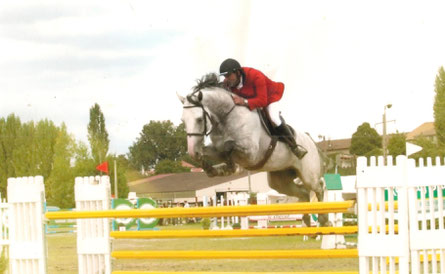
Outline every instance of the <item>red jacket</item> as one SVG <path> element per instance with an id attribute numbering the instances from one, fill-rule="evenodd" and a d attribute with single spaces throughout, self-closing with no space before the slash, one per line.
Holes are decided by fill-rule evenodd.
<path id="1" fill-rule="evenodd" d="M 271 80 L 260 71 L 252 68 L 244 67 L 242 68 L 245 74 L 243 76 L 243 87 L 239 91 L 236 87 L 231 89 L 233 93 L 234 93 L 244 98 L 248 99 L 248 106 L 250 110 L 260 107 L 265 107 L 274 102 L 280 100 L 283 94 L 284 90 L 284 84 L 280 82 L 275 82 Z"/>

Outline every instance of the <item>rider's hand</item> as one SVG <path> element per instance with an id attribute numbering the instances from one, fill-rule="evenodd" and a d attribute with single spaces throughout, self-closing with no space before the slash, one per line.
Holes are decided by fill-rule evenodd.
<path id="1" fill-rule="evenodd" d="M 244 98 L 241 97 L 234 94 L 232 94 L 232 98 L 235 104 L 237 105 L 246 106 L 244 99 Z"/>

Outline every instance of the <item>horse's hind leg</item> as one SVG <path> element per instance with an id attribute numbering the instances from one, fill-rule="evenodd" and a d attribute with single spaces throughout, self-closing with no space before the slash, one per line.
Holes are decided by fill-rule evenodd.
<path id="1" fill-rule="evenodd" d="M 314 191 L 319 202 L 323 202 L 325 185 L 323 180 L 324 179 L 320 178 L 318 184 L 318 186 Z M 329 220 L 328 219 L 328 214 L 318 214 L 318 222 L 319 222 L 321 226 L 326 226 Z"/>
<path id="2" fill-rule="evenodd" d="M 276 171 L 272 172 L 268 172 L 268 183 L 270 187 L 280 193 L 290 196 L 297 197 L 300 202 L 310 202 L 310 191 L 303 186 L 305 185 L 298 185 L 293 182 L 296 176 L 295 170 L 289 169 L 290 170 Z M 309 214 L 303 214 L 303 221 L 307 227 L 310 227 L 311 223 Z"/>

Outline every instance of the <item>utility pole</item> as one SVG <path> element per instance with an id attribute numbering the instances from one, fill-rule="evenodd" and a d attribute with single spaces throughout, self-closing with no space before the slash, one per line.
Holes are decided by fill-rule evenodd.
<path id="1" fill-rule="evenodd" d="M 389 104 L 384 106 L 383 121 L 383 139 L 382 141 L 383 149 L 384 163 L 386 166 L 387 162 L 387 142 L 386 125 L 387 121 L 386 120 L 386 111 L 387 107 L 388 109 L 392 107 L 392 104 Z"/>

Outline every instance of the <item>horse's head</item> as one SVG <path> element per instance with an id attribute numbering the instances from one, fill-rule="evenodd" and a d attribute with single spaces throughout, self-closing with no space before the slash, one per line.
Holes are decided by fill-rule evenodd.
<path id="1" fill-rule="evenodd" d="M 203 153 L 204 140 L 205 136 L 209 136 L 218 126 L 221 120 L 224 120 L 227 115 L 232 111 L 235 106 L 229 92 L 224 89 L 216 74 L 208 74 L 199 80 L 192 93 L 185 97 L 178 96 L 183 105 L 182 121 L 184 122 L 187 134 L 188 154 L 195 159 L 200 159 Z"/>
<path id="2" fill-rule="evenodd" d="M 209 135 L 213 127 L 213 122 L 212 118 L 207 110 L 202 103 L 203 94 L 199 91 L 200 92 L 195 92 L 189 95 L 185 98 L 179 95 L 178 96 L 183 105 L 183 111 L 181 120 L 184 122 L 187 135 L 187 150 L 190 156 L 198 160 L 202 157 L 202 153 L 204 142 L 205 136 Z"/>

